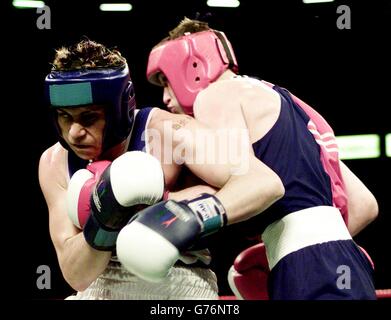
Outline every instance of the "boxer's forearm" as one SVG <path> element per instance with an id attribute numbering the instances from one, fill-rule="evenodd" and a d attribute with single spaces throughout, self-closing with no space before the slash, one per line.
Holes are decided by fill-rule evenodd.
<path id="1" fill-rule="evenodd" d="M 251 156 L 249 167 L 247 171 L 240 175 L 232 175 L 224 186 L 216 193 L 216 197 L 221 201 L 226 210 L 229 224 L 235 223 L 246 220 L 262 212 L 283 196 L 284 192 L 284 187 L 279 177 L 269 168 L 257 159 Z"/>
<path id="2" fill-rule="evenodd" d="M 169 192 L 168 197 L 168 199 L 173 200 L 179 201 L 196 198 L 198 196 L 204 193 L 212 194 L 216 194 L 216 189 L 206 185 L 197 185 L 185 189 L 173 192 Z"/>
<path id="3" fill-rule="evenodd" d="M 82 231 L 80 233 L 66 240 L 61 251 L 57 253 L 59 257 L 59 261 L 62 272 L 65 279 L 71 287 L 78 291 L 83 291 L 104 271 L 111 257 L 111 252 L 107 251 L 99 251 L 94 249 L 86 243 Z"/>

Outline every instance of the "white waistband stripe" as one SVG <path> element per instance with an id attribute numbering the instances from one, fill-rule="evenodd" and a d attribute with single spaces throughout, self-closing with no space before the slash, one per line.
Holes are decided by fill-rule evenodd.
<path id="1" fill-rule="evenodd" d="M 341 215 L 340 211 L 336 208 L 328 206 L 318 206 L 291 213 L 280 220 L 273 223 L 267 227 L 262 235 L 262 239 L 265 244 L 270 270 L 284 257 L 288 254 L 311 245 L 338 240 L 346 240 L 351 239 L 351 237 Z"/>

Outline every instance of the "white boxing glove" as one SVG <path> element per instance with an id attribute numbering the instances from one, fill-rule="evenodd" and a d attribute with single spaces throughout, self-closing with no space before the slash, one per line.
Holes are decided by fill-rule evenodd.
<path id="1" fill-rule="evenodd" d="M 151 205 L 162 199 L 164 192 L 164 175 L 160 162 L 151 155 L 140 151 L 131 151 L 124 154 L 113 161 L 94 161 L 85 168 L 78 170 L 71 178 L 68 186 L 67 197 L 67 211 L 70 219 L 78 228 L 84 230 L 87 242 L 96 249 L 107 250 L 115 246 L 116 237 L 120 229 L 127 223 L 131 216 L 139 210 L 139 205 Z M 91 219 L 91 212 L 94 213 Z M 84 229 L 87 223 L 87 230 Z"/>
<path id="2" fill-rule="evenodd" d="M 127 152 L 116 159 L 106 169 L 102 174 L 92 191 L 92 194 L 90 199 L 91 213 L 87 220 L 83 230 L 86 240 L 94 249 L 107 251 L 114 249 L 119 231 L 126 225 L 131 217 L 140 210 L 140 205 L 150 205 L 155 203 L 162 199 L 164 192 L 164 174 L 159 160 L 148 154 L 140 151 Z"/>
<path id="3" fill-rule="evenodd" d="M 122 207 L 128 207 L 139 204 L 143 204 L 150 205 L 154 204 L 162 199 L 164 191 L 164 175 L 160 161 L 151 155 L 147 153 L 139 151 L 129 151 L 114 160 L 110 168 L 110 178 L 112 190 L 116 200 Z"/>

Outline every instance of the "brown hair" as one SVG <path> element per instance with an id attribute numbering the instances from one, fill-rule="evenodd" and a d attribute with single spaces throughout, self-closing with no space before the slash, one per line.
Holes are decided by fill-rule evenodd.
<path id="1" fill-rule="evenodd" d="M 175 28 L 168 32 L 169 35 L 161 40 L 161 41 L 154 46 L 153 49 L 160 46 L 161 45 L 168 41 L 176 39 L 182 36 L 186 33 L 195 33 L 210 30 L 212 30 L 209 26 L 207 22 L 205 22 L 197 20 L 193 20 L 186 17 L 184 17 L 184 18 Z"/>
<path id="2" fill-rule="evenodd" d="M 99 68 L 118 67 L 126 64 L 126 60 L 117 49 L 113 49 L 111 50 L 101 44 L 88 39 L 87 40 L 83 40 L 69 47 L 62 47 L 56 50 L 55 58 L 52 64 L 53 70 L 61 71 L 65 71 L 81 69 L 92 69 Z"/>
<path id="3" fill-rule="evenodd" d="M 175 27 L 175 28 L 170 31 L 169 32 L 169 36 L 167 40 L 172 40 L 178 38 L 182 36 L 186 33 L 193 33 L 211 30 L 207 22 L 205 22 L 197 20 L 193 20 L 186 17 Z"/>

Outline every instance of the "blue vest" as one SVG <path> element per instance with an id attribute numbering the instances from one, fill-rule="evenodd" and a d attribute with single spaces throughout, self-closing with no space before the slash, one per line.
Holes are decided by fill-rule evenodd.
<path id="1" fill-rule="evenodd" d="M 281 109 L 277 120 L 271 129 L 260 139 L 252 145 L 256 157 L 273 170 L 280 178 L 285 188 L 284 196 L 263 212 L 252 218 L 239 224 L 233 229 L 239 229 L 238 232 L 244 232 L 246 236 L 260 235 L 269 224 L 284 217 L 288 214 L 302 209 L 324 205 L 333 206 L 331 183 L 330 178 L 323 167 L 320 157 L 320 148 L 307 126 L 311 118 L 295 103 L 287 90 L 274 85 L 273 89 L 279 94 L 281 101 Z"/>

